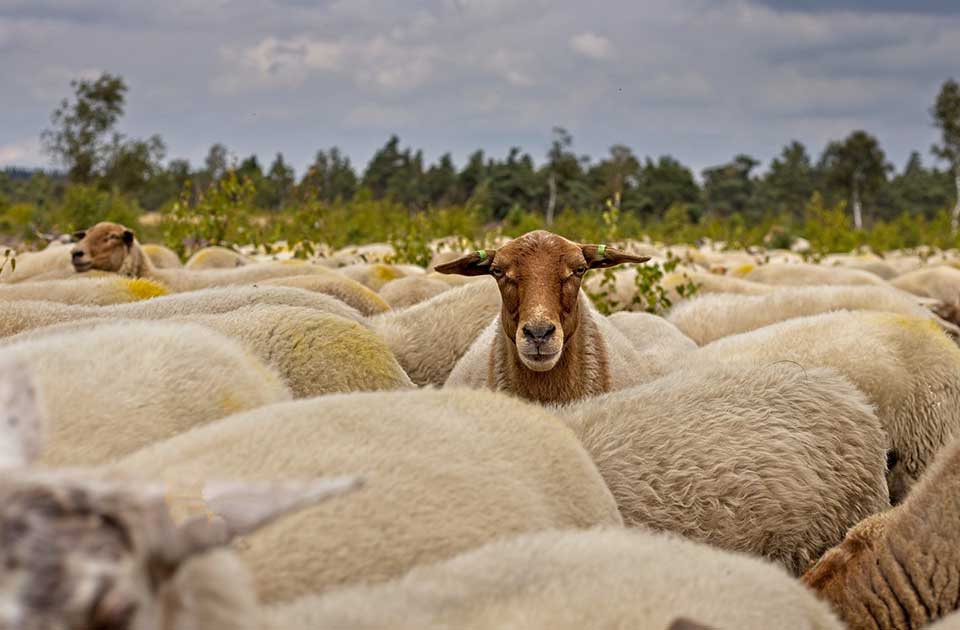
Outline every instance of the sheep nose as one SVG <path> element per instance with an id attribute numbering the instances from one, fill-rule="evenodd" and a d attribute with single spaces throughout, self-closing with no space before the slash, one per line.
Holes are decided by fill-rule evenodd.
<path id="1" fill-rule="evenodd" d="M 523 332 L 526 337 L 536 342 L 542 342 L 549 338 L 556 330 L 556 326 L 548 323 L 547 324 L 529 325 L 531 324 L 524 325 Z"/>
<path id="2" fill-rule="evenodd" d="M 82 250 L 73 250 L 71 254 L 72 255 L 72 259 L 75 260 L 79 259 L 83 257 L 84 253 Z"/>

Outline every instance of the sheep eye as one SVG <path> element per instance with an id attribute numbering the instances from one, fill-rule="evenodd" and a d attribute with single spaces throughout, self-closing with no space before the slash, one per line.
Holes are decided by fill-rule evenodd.
<path id="1" fill-rule="evenodd" d="M 580 266 L 574 270 L 574 274 L 578 276 L 581 276 L 585 274 L 587 270 L 587 266 Z"/>
<path id="2" fill-rule="evenodd" d="M 491 267 L 490 271 L 493 276 L 499 278 L 503 276 L 504 272 L 502 268 L 498 267 Z"/>

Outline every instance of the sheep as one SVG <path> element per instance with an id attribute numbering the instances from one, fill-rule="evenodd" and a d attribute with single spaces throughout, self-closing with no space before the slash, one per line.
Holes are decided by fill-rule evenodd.
<path id="1" fill-rule="evenodd" d="M 74 278 L 63 280 L 34 281 L 8 285 L 0 285 L 0 302 L 7 303 L 20 300 L 37 300 L 57 302 L 64 304 L 94 306 L 105 306 L 137 301 L 165 295 L 169 292 L 164 285 L 147 279 L 118 277 L 100 277 L 96 278 Z"/>
<path id="2" fill-rule="evenodd" d="M 392 308 L 397 309 L 409 307 L 423 302 L 452 288 L 450 284 L 441 281 L 424 275 L 416 275 L 397 279 L 388 282 L 381 287 L 379 294 Z"/>
<path id="3" fill-rule="evenodd" d="M 27 365 L 20 361 L 5 359 L 0 364 L 0 469 L 22 466 L 34 460 L 38 456 L 45 431 L 46 414 Z"/>
<path id="4" fill-rule="evenodd" d="M 414 565 L 445 558 L 508 534 L 547 529 L 622 525 L 613 497 L 573 433 L 545 409 L 502 395 L 476 390 L 423 390 L 406 392 L 340 394 L 275 405 L 234 416 L 146 448 L 117 462 L 112 471 L 172 482 L 210 478 L 269 479 L 362 472 L 370 484 L 332 509 L 313 509 L 288 518 L 248 539 L 240 554 L 256 577 L 258 594 L 264 602 L 282 602 L 357 581 L 378 582 L 397 577 Z"/>
<path id="5" fill-rule="evenodd" d="M 405 277 L 411 274 L 411 267 L 379 263 L 370 264 L 366 263 L 358 263 L 339 268 L 337 272 L 366 286 L 374 291 L 378 291 L 389 281 Z M 423 273 L 422 268 L 418 272 Z"/>
<path id="6" fill-rule="evenodd" d="M 157 269 L 144 253 L 133 232 L 121 225 L 102 221 L 86 231 L 76 233 L 78 241 L 71 253 L 74 268 L 79 274 L 94 270 L 116 273 L 124 276 L 154 280 L 163 284 L 175 293 L 213 287 L 246 284 L 271 278 L 319 273 L 329 273 L 330 269 L 297 261 L 255 264 L 233 269 L 193 270 L 187 269 Z"/>
<path id="7" fill-rule="evenodd" d="M 956 324 L 960 324 L 960 270 L 950 266 L 938 266 L 909 272 L 895 278 L 891 283 L 895 287 L 912 294 L 937 300 L 940 304 L 932 310 L 945 319 Z"/>
<path id="8" fill-rule="evenodd" d="M 224 247 L 216 246 L 211 246 L 202 248 L 193 254 L 187 261 L 185 265 L 187 269 L 199 270 L 204 269 L 228 269 L 247 265 L 251 264 L 251 260 L 242 254 L 233 250 Z"/>
<path id="9" fill-rule="evenodd" d="M 464 355 L 480 334 L 496 316 L 501 307 L 500 294 L 496 283 L 490 278 L 480 278 L 464 286 L 452 289 L 422 303 L 409 308 L 390 312 L 371 318 L 370 325 L 385 341 L 415 385 L 443 385 L 456 364 Z"/>
<path id="10" fill-rule="evenodd" d="M 927 630 L 960 630 L 960 612 L 954 612 L 954 613 L 947 615 L 937 622 L 927 627 Z"/>
<path id="11" fill-rule="evenodd" d="M 865 520 L 852 529 L 841 544 L 827 553 L 803 578 L 804 583 L 830 604 L 851 629 L 869 628 L 888 629 L 919 628 L 957 609 L 960 591 L 960 527 L 960 440 L 955 440 L 942 450 L 902 504 Z"/>
<path id="12" fill-rule="evenodd" d="M 150 243 L 142 244 L 143 251 L 156 268 L 180 268 L 184 266 L 179 257 L 174 251 L 162 245 Z"/>
<path id="13" fill-rule="evenodd" d="M 259 607 L 248 570 L 227 545 L 234 538 L 249 535 L 278 518 L 358 487 L 359 477 L 286 482 L 247 483 L 211 482 L 168 489 L 144 486 L 131 480 L 106 479 L 89 471 L 40 471 L 28 469 L 0 476 L 0 531 L 5 532 L 0 551 L 0 627 L 21 629 L 112 628 L 188 630 L 261 630 Z M 177 522 L 169 512 L 180 503 L 199 506 L 198 513 Z"/>
<path id="14" fill-rule="evenodd" d="M 303 628 L 445 630 L 452 628 L 479 630 L 538 628 L 557 630 L 579 630 L 583 628 L 629 628 L 661 630 L 687 628 L 716 628 L 748 630 L 787 628 L 802 630 L 840 630 L 842 626 L 830 609 L 779 568 L 750 556 L 726 552 L 677 537 L 637 530 L 597 529 L 582 531 L 552 531 L 527 534 L 493 542 L 440 563 L 417 567 L 401 578 L 384 584 L 358 585 L 320 596 L 308 596 L 289 604 L 264 607 L 263 616 L 264 630 Z M 696 619 L 697 625 L 677 624 L 678 619 Z"/>
<path id="15" fill-rule="evenodd" d="M 539 402 L 566 402 L 624 387 L 636 381 L 636 356 L 629 341 L 615 327 L 594 311 L 588 299 L 580 290 L 581 280 L 588 269 L 609 267 L 629 262 L 643 262 L 647 260 L 604 245 L 581 245 L 545 231 L 534 231 L 517 238 L 497 250 L 479 251 L 435 268 L 438 272 L 474 276 L 490 274 L 498 281 L 502 304 L 501 313 L 457 364 L 446 383 L 453 386 L 489 387 Z"/>
<path id="16" fill-rule="evenodd" d="M 941 446 L 960 428 L 960 350 L 932 320 L 892 313 L 862 311 L 839 311 L 794 319 L 717 340 L 683 357 L 680 364 L 697 365 L 719 361 L 743 360 L 758 363 L 793 362 L 805 368 L 833 367 L 867 395 L 889 439 L 891 463 L 888 479 L 892 501 L 898 503 Z"/>
<path id="17" fill-rule="evenodd" d="M 52 242 L 43 250 L 35 252 L 27 252 L 17 253 L 15 257 L 15 264 L 7 264 L 0 272 L 0 282 L 14 283 L 33 280 L 42 275 L 53 273 L 71 271 L 72 267 L 70 263 L 70 247 L 64 244 Z"/>
<path id="18" fill-rule="evenodd" d="M 868 310 L 892 312 L 922 318 L 935 318 L 932 314 L 908 295 L 892 288 L 868 286 L 839 286 L 805 287 L 800 286 L 780 288 L 766 295 L 751 296 L 716 294 L 697 297 L 673 308 L 666 319 L 699 345 L 705 345 L 720 338 L 753 330 L 788 319 L 838 310 Z M 954 326 L 942 321 L 943 326 L 955 334 L 959 331 Z"/>
<path id="19" fill-rule="evenodd" d="M 51 335 L 5 346 L 3 356 L 22 361 L 30 370 L 48 410 L 51 424 L 42 462 L 48 465 L 98 465 L 206 422 L 238 412 L 289 399 L 292 395 L 279 376 L 237 343 L 203 326 L 154 322 L 138 322 L 58 335 Z"/>
<path id="20" fill-rule="evenodd" d="M 164 322 L 195 324 L 210 328 L 238 342 L 281 376 L 296 399 L 339 392 L 408 389 L 415 387 L 381 338 L 364 326 L 337 316 L 303 308 L 269 305 L 255 305 L 216 314 L 194 314 L 168 318 Z M 108 318 L 89 318 L 31 330 L 0 341 L 3 345 L 111 325 L 135 323 L 131 320 Z"/>
<path id="21" fill-rule="evenodd" d="M 838 266 L 870 272 L 884 280 L 889 281 L 898 275 L 897 269 L 879 257 L 873 256 L 855 256 L 840 254 L 827 256 L 823 259 L 822 264 L 827 265 Z"/>
<path id="22" fill-rule="evenodd" d="M 662 376 L 671 371 L 678 359 L 687 353 L 697 349 L 697 344 L 670 322 L 661 317 L 647 313 L 623 311 L 611 314 L 608 319 L 633 345 L 637 352 L 638 359 L 646 372 L 656 377 Z"/>
<path id="23" fill-rule="evenodd" d="M 0 311 L 0 338 L 5 338 L 30 330 L 56 324 L 91 318 L 106 319 L 166 319 L 171 317 L 194 314 L 214 314 L 228 312 L 245 306 L 258 305 L 280 305 L 308 308 L 345 318 L 369 327 L 369 323 L 358 312 L 332 297 L 293 288 L 279 287 L 223 287 L 171 295 L 132 303 L 98 307 L 75 306 L 43 301 L 15 301 L 6 303 Z"/>
<path id="24" fill-rule="evenodd" d="M 841 539 L 845 531 L 865 517 L 890 506 L 886 478 L 886 437 L 878 420 L 862 393 L 832 369 L 802 369 L 788 364 L 761 366 L 736 363 L 683 369 L 647 384 L 570 405 L 557 410 L 585 446 L 617 501 L 625 524 L 669 531 L 722 548 L 764 556 L 783 565 L 791 573 L 798 574 Z"/>
<path id="25" fill-rule="evenodd" d="M 391 310 L 390 305 L 378 294 L 362 284 L 332 271 L 328 274 L 319 274 L 287 277 L 267 280 L 257 283 L 264 286 L 288 286 L 308 290 L 333 296 L 354 308 L 365 316 L 371 316 Z"/>
<path id="26" fill-rule="evenodd" d="M 888 286 L 887 282 L 873 273 L 857 269 L 841 267 L 827 267 L 818 265 L 802 263 L 773 263 L 758 267 L 745 276 L 746 280 L 765 284 L 782 286 L 811 285 L 819 286 L 826 285 L 863 285 Z"/>

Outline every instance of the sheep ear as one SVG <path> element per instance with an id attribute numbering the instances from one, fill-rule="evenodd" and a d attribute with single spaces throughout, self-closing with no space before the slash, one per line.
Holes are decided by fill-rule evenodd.
<path id="1" fill-rule="evenodd" d="M 434 271 L 444 274 L 454 274 L 468 276 L 476 276 L 489 274 L 490 270 L 490 266 L 496 254 L 496 249 L 491 250 L 478 250 L 467 255 L 447 263 L 441 264 L 435 267 Z"/>
<path id="2" fill-rule="evenodd" d="M 26 365 L 18 361 L 5 361 L 0 366 L 0 468 L 7 467 L 22 466 L 30 463 L 38 457 L 42 449 L 45 418 L 35 384 Z"/>
<path id="3" fill-rule="evenodd" d="M 134 234 L 131 230 L 127 229 L 122 234 L 122 240 L 127 246 L 131 246 L 134 241 Z"/>
<path id="4" fill-rule="evenodd" d="M 188 552 L 192 553 L 227 544 L 236 537 L 247 535 L 288 513 L 314 505 L 334 496 L 354 490 L 362 486 L 365 480 L 358 476 L 345 476 L 301 481 L 257 481 L 209 482 L 204 485 L 198 498 L 204 513 L 188 520 L 180 526 L 181 533 L 189 540 Z"/>
<path id="5" fill-rule="evenodd" d="M 86 231 L 81 230 L 73 233 L 72 237 L 73 241 L 81 241 L 86 235 Z"/>
<path id="6" fill-rule="evenodd" d="M 642 263 L 648 261 L 650 257 L 642 256 L 636 256 L 615 248 L 609 247 L 603 244 L 595 245 L 581 245 L 581 249 L 584 257 L 590 269 L 605 268 L 615 266 L 626 263 Z"/>

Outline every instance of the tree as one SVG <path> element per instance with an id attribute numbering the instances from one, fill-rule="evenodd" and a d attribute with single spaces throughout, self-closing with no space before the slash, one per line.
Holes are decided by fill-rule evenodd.
<path id="1" fill-rule="evenodd" d="M 431 165 L 424 175 L 424 185 L 428 200 L 431 204 L 440 206 L 449 205 L 455 202 L 458 193 L 457 186 L 457 173 L 451 154 L 447 153 L 441 156 L 437 164 Z"/>
<path id="2" fill-rule="evenodd" d="M 669 208 L 676 204 L 692 204 L 699 201 L 701 192 L 692 172 L 671 156 L 661 156 L 656 163 L 647 158 L 643 167 L 637 192 L 638 198 L 637 206 L 642 213 L 662 218 Z"/>
<path id="3" fill-rule="evenodd" d="M 592 195 L 584 180 L 584 168 L 587 158 L 580 158 L 571 151 L 573 139 L 568 131 L 561 127 L 553 127 L 553 140 L 547 154 L 547 162 L 544 169 L 548 190 L 546 213 L 546 225 L 552 224 L 556 208 L 584 208 L 592 202 Z"/>
<path id="4" fill-rule="evenodd" d="M 316 199 L 329 203 L 350 198 L 355 194 L 357 187 L 357 177 L 348 158 L 342 155 L 337 147 L 332 147 L 328 152 L 318 151 L 313 164 L 309 167 L 300 184 L 301 194 L 306 198 Z"/>
<path id="5" fill-rule="evenodd" d="M 819 166 L 826 176 L 827 183 L 846 191 L 853 210 L 854 225 L 859 231 L 863 226 L 862 200 L 864 196 L 876 193 L 886 182 L 887 172 L 891 169 L 877 140 L 865 131 L 860 130 L 852 132 L 843 142 L 832 142 L 826 147 Z"/>
<path id="6" fill-rule="evenodd" d="M 216 143 L 211 146 L 205 159 L 205 172 L 209 179 L 211 184 L 225 175 L 229 167 L 229 154 L 227 149 L 222 143 Z"/>
<path id="7" fill-rule="evenodd" d="M 704 187 L 704 194 L 708 210 L 716 213 L 721 216 L 729 216 L 736 213 L 742 215 L 746 214 L 753 194 L 755 181 L 751 178 L 751 170 L 760 163 L 757 160 L 744 154 L 739 154 L 731 162 L 719 166 L 708 168 L 703 171 Z"/>
<path id="8" fill-rule="evenodd" d="M 929 219 L 934 218 L 937 213 L 948 207 L 951 202 L 953 184 L 951 174 L 934 169 L 929 169 L 924 166 L 919 152 L 913 151 L 902 173 L 892 179 L 888 188 L 886 218 L 892 218 L 897 214 L 905 212 L 922 215 Z"/>
<path id="9" fill-rule="evenodd" d="M 392 134 L 385 145 L 375 153 L 368 164 L 363 176 L 362 183 L 365 188 L 369 189 L 375 198 L 384 198 L 387 194 L 391 178 L 397 173 L 404 169 L 404 157 L 399 148 L 399 137 Z"/>
<path id="10" fill-rule="evenodd" d="M 110 137 L 116 123 L 123 113 L 127 86 L 121 77 L 105 73 L 95 80 L 73 80 L 70 85 L 74 92 L 74 102 L 64 99 L 51 116 L 52 128 L 44 131 L 42 137 L 46 150 L 57 161 L 66 167 L 70 181 L 77 183 L 92 183 L 103 167 L 110 149 Z"/>
<path id="11" fill-rule="evenodd" d="M 593 189 L 600 194 L 598 201 L 602 203 L 609 198 L 619 208 L 624 202 L 625 197 L 634 197 L 633 193 L 639 187 L 641 166 L 639 161 L 629 147 L 617 144 L 609 148 L 610 156 L 592 167 L 588 173 L 588 179 Z M 631 205 L 632 199 L 627 202 L 627 207 Z"/>
<path id="12" fill-rule="evenodd" d="M 286 164 L 281 153 L 278 153 L 270 167 L 261 185 L 263 191 L 260 196 L 263 207 L 274 209 L 282 208 L 288 202 L 296 180 L 293 168 Z"/>
<path id="13" fill-rule="evenodd" d="M 772 208 L 781 213 L 788 213 L 798 217 L 802 216 L 804 208 L 815 189 L 815 170 L 804 145 L 797 141 L 793 141 L 782 149 L 780 155 L 772 160 L 769 170 L 759 183 L 758 200 L 764 208 Z"/>
<path id="14" fill-rule="evenodd" d="M 128 194 L 139 194 L 163 169 L 161 164 L 166 152 L 165 144 L 159 136 L 155 135 L 146 140 L 134 140 L 124 141 L 121 136 L 115 133 L 113 144 L 109 151 L 108 161 L 105 165 L 103 175 L 104 183 L 110 188 Z"/>
<path id="15" fill-rule="evenodd" d="M 941 144 L 932 146 L 931 150 L 939 158 L 948 162 L 953 172 L 957 198 L 952 214 L 952 233 L 956 236 L 960 222 L 960 84 L 952 79 L 944 83 L 931 111 L 935 124 L 941 131 L 942 135 Z"/>

